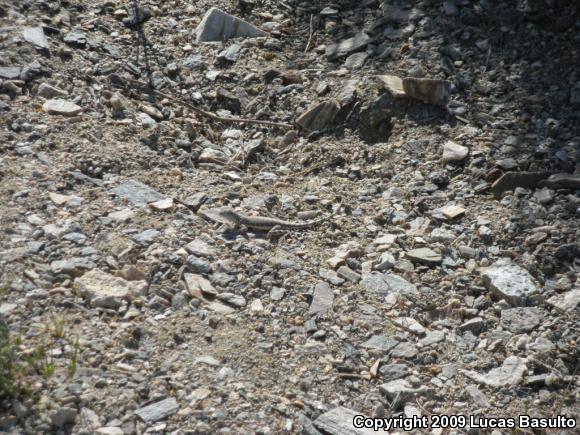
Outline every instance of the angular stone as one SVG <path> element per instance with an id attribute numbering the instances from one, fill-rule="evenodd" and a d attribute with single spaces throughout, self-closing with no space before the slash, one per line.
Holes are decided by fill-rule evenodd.
<path id="1" fill-rule="evenodd" d="M 472 401 L 479 407 L 484 408 L 488 408 L 491 406 L 489 402 L 483 392 L 473 385 L 469 385 L 464 389 L 469 396 Z"/>
<path id="2" fill-rule="evenodd" d="M 319 103 L 311 107 L 298 118 L 296 122 L 299 126 L 309 131 L 321 130 L 330 125 L 339 111 L 340 107 L 339 102 L 333 99 Z"/>
<path id="3" fill-rule="evenodd" d="M 0 304 L 0 315 L 3 316 L 7 316 L 18 307 L 18 305 L 10 303 L 4 303 Z"/>
<path id="4" fill-rule="evenodd" d="M 466 210 L 462 207 L 455 205 L 451 205 L 443 207 L 440 211 L 443 215 L 444 216 L 448 219 L 452 220 L 464 214 Z"/>
<path id="5" fill-rule="evenodd" d="M 361 347 L 371 349 L 381 350 L 382 351 L 387 352 L 389 351 L 399 344 L 399 341 L 382 335 L 374 335 L 365 342 L 361 344 Z"/>
<path id="6" fill-rule="evenodd" d="M 206 13 L 196 30 L 196 38 L 198 42 L 219 41 L 224 41 L 231 38 L 251 38 L 255 37 L 268 36 L 268 34 L 246 21 L 231 15 L 217 8 L 211 8 Z"/>
<path id="7" fill-rule="evenodd" d="M 388 432 L 381 430 L 376 431 L 371 428 L 355 428 L 353 424 L 353 419 L 358 415 L 364 415 L 363 413 L 354 411 L 350 409 L 340 406 L 323 414 L 313 422 L 315 426 L 326 434 L 333 435 L 374 435 L 378 434 L 387 435 Z"/>
<path id="8" fill-rule="evenodd" d="M 540 185 L 541 181 L 547 179 L 551 174 L 547 172 L 507 172 L 494 182 L 491 187 L 491 191 L 496 198 L 500 198 L 503 192 L 513 190 L 517 187 L 520 187 L 528 189 L 534 189 Z"/>
<path id="9" fill-rule="evenodd" d="M 446 163 L 451 162 L 461 161 L 465 159 L 469 153 L 469 149 L 468 148 L 451 141 L 446 141 L 443 146 L 443 150 L 442 161 Z"/>
<path id="10" fill-rule="evenodd" d="M 379 391 L 392 401 L 396 399 L 399 403 L 403 403 L 412 400 L 416 397 L 429 391 L 428 387 L 422 386 L 418 387 L 414 387 L 406 380 L 402 379 L 398 379 L 383 384 L 379 386 Z"/>
<path id="11" fill-rule="evenodd" d="M 390 354 L 391 358 L 404 358 L 409 359 L 413 358 L 417 355 L 418 351 L 417 347 L 413 343 L 407 342 L 401 342 L 392 350 Z"/>
<path id="12" fill-rule="evenodd" d="M 394 324 L 400 325 L 401 328 L 405 330 L 409 330 L 416 334 L 416 335 L 423 336 L 425 335 L 427 331 L 425 327 L 421 325 L 418 321 L 411 317 L 399 317 L 392 319 Z"/>
<path id="13" fill-rule="evenodd" d="M 11 67 L 0 66 L 0 78 L 11 80 L 17 79 L 20 77 L 21 69 L 19 66 Z"/>
<path id="14" fill-rule="evenodd" d="M 159 236 L 161 234 L 160 231 L 153 229 L 149 229 L 136 234 L 135 234 L 130 237 L 133 241 L 144 247 L 151 245 Z"/>
<path id="15" fill-rule="evenodd" d="M 412 295 L 416 295 L 418 291 L 416 286 L 410 283 L 400 276 L 393 274 L 387 274 L 376 272 L 372 272 L 364 275 L 361 284 L 364 289 L 381 294 L 398 293 L 402 293 Z"/>
<path id="16" fill-rule="evenodd" d="M 407 96 L 403 87 L 403 80 L 399 77 L 392 75 L 379 75 L 377 77 L 380 83 L 383 87 L 385 89 L 395 98 L 399 99 L 400 98 L 404 98 Z"/>
<path id="17" fill-rule="evenodd" d="M 151 209 L 158 211 L 167 211 L 173 209 L 174 205 L 174 202 L 172 198 L 166 198 L 161 200 L 153 202 L 148 204 Z"/>
<path id="18" fill-rule="evenodd" d="M 399 379 L 407 376 L 409 369 L 407 365 L 403 364 L 389 364 L 385 365 L 380 365 L 379 372 L 384 381 L 389 381 Z"/>
<path id="19" fill-rule="evenodd" d="M 326 55 L 329 60 L 334 60 L 348 55 L 363 49 L 369 44 L 371 40 L 370 36 L 363 32 L 361 32 L 350 38 L 331 45 L 326 49 Z"/>
<path id="20" fill-rule="evenodd" d="M 535 281 L 526 270 L 514 263 L 508 260 L 501 260 L 484 269 L 482 273 L 482 280 L 487 289 L 499 297 L 504 299 L 509 303 L 516 306 L 525 305 L 531 296 L 537 294 L 539 290 Z"/>
<path id="21" fill-rule="evenodd" d="M 91 306 L 95 307 L 115 309 L 119 308 L 122 304 L 122 300 L 142 294 L 143 294 L 147 287 L 147 281 L 128 281 L 120 277 L 116 277 L 98 269 L 95 269 L 86 273 L 82 277 L 74 279 L 74 288 L 84 297 L 89 300 Z"/>
<path id="22" fill-rule="evenodd" d="M 442 259 L 441 255 L 429 248 L 418 248 L 407 252 L 406 255 L 410 260 L 416 263 L 428 265 L 437 265 L 441 263 Z"/>
<path id="23" fill-rule="evenodd" d="M 44 32 L 42 27 L 28 27 L 23 30 L 22 34 L 25 40 L 40 49 L 47 50 L 49 46 L 48 40 Z"/>
<path id="24" fill-rule="evenodd" d="M 349 281 L 353 283 L 357 283 L 360 279 L 360 275 L 354 271 L 349 268 L 349 267 L 345 265 L 340 267 L 339 267 L 337 271 L 338 276 Z"/>
<path id="25" fill-rule="evenodd" d="M 451 82 L 443 80 L 422 78 L 407 77 L 403 79 L 403 89 L 408 96 L 422 101 L 429 104 L 440 106 L 446 106 L 449 100 L 451 88 Z"/>
<path id="26" fill-rule="evenodd" d="M 552 305 L 561 310 L 566 311 L 571 311 L 575 310 L 580 303 L 580 287 L 579 287 L 563 293 L 550 297 L 547 302 Z"/>
<path id="27" fill-rule="evenodd" d="M 74 424 L 78 414 L 78 412 L 75 408 L 67 407 L 61 407 L 51 415 L 51 420 L 54 425 L 60 428 Z"/>
<path id="28" fill-rule="evenodd" d="M 500 326 L 515 334 L 520 334 L 530 332 L 540 324 L 543 318 L 543 313 L 541 309 L 534 307 L 518 307 L 514 308 L 501 310 L 501 317 Z"/>
<path id="29" fill-rule="evenodd" d="M 130 221 L 134 215 L 134 213 L 131 209 L 127 208 L 114 212 L 109 213 L 107 217 L 115 222 L 122 223 L 124 223 Z"/>
<path id="30" fill-rule="evenodd" d="M 128 180 L 128 181 L 110 190 L 110 193 L 126 199 L 133 204 L 139 207 L 146 207 L 148 203 L 158 201 L 166 198 L 165 196 L 146 185 L 138 181 L 132 180 Z"/>
<path id="31" fill-rule="evenodd" d="M 176 413 L 179 408 L 178 404 L 175 398 L 171 397 L 136 410 L 135 414 L 142 419 L 145 423 L 151 423 L 165 418 Z"/>
<path id="32" fill-rule="evenodd" d="M 186 245 L 185 248 L 188 253 L 195 255 L 199 257 L 204 257 L 211 258 L 216 256 L 216 252 L 214 248 L 204 241 L 200 239 L 196 239 Z"/>
<path id="33" fill-rule="evenodd" d="M 333 302 L 334 298 L 334 294 L 328 283 L 321 281 L 316 284 L 312 301 L 309 310 L 309 314 L 312 315 L 328 312 L 332 307 Z"/>
<path id="34" fill-rule="evenodd" d="M 71 116 L 75 116 L 82 112 L 82 108 L 74 103 L 65 100 L 59 99 L 53 99 L 45 102 L 42 107 L 44 112 L 55 115 Z"/>
<path id="35" fill-rule="evenodd" d="M 192 297 L 201 298 L 203 295 L 211 297 L 214 297 L 218 295 L 218 292 L 207 279 L 200 275 L 188 273 L 184 273 L 183 277 L 186 287 L 188 291 Z"/>
<path id="36" fill-rule="evenodd" d="M 490 370 L 489 372 L 483 375 L 472 371 L 462 371 L 467 377 L 480 384 L 498 388 L 508 386 L 515 386 L 521 382 L 527 369 L 526 360 L 516 356 L 511 356 L 505 359 L 501 367 Z"/>
<path id="37" fill-rule="evenodd" d="M 551 175 L 548 179 L 540 182 L 539 185 L 542 187 L 547 187 L 553 189 L 580 189 L 580 173 L 571 174 L 569 173 L 560 173 Z"/>
<path id="38" fill-rule="evenodd" d="M 72 276 L 78 276 L 82 275 L 85 270 L 92 269 L 97 266 L 93 262 L 85 258 L 79 257 L 73 257 L 73 258 L 62 260 L 58 260 L 51 262 L 51 269 L 53 273 L 58 274 L 64 274 Z"/>
<path id="39" fill-rule="evenodd" d="M 348 56 L 344 64 L 344 67 L 350 70 L 356 70 L 361 68 L 364 64 L 369 55 L 365 52 L 361 52 L 359 53 L 355 53 Z"/>
<path id="40" fill-rule="evenodd" d="M 37 95 L 44 98 L 48 99 L 55 98 L 63 98 L 67 96 L 67 92 L 58 88 L 52 86 L 46 83 L 41 83 L 38 89 Z"/>

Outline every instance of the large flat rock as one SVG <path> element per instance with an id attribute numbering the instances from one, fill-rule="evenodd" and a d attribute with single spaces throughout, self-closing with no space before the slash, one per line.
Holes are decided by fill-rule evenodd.
<path id="1" fill-rule="evenodd" d="M 66 100 L 60 99 L 54 99 L 46 101 L 43 105 L 43 110 L 49 114 L 67 116 L 76 116 L 82 112 L 82 108 L 76 104 L 72 102 Z"/>
<path id="2" fill-rule="evenodd" d="M 147 286 L 146 281 L 128 281 L 120 277 L 116 277 L 98 269 L 95 269 L 86 273 L 81 277 L 76 279 L 74 283 L 75 289 L 84 297 L 89 300 L 91 306 L 95 307 L 115 309 L 119 308 L 122 304 L 123 299 L 142 293 Z"/>
<path id="3" fill-rule="evenodd" d="M 332 123 L 340 109 L 339 103 L 335 100 L 328 100 L 314 105 L 307 109 L 296 121 L 299 126 L 310 131 L 314 131 L 323 129 Z"/>
<path id="4" fill-rule="evenodd" d="M 525 305 L 531 296 L 538 293 L 539 290 L 535 281 L 531 275 L 525 269 L 510 261 L 501 260 L 484 269 L 482 273 L 482 280 L 487 289 L 499 297 L 504 299 L 509 303 L 516 306 Z"/>
<path id="5" fill-rule="evenodd" d="M 360 32 L 352 37 L 331 45 L 327 48 L 326 55 L 329 60 L 332 60 L 347 56 L 364 48 L 371 42 L 371 37 L 364 32 Z"/>
<path id="6" fill-rule="evenodd" d="M 269 34 L 244 20 L 229 14 L 217 8 L 210 8 L 207 12 L 196 30 L 197 40 L 199 42 L 224 41 L 233 38 L 246 38 L 266 36 Z"/>

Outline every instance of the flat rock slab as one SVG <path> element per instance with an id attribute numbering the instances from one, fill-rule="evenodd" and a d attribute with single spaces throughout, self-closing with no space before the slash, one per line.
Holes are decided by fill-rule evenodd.
<path id="1" fill-rule="evenodd" d="M 383 88 L 387 90 L 393 97 L 398 99 L 400 98 L 404 98 L 407 96 L 404 90 L 403 85 L 403 80 L 399 77 L 392 75 L 379 75 L 377 77 L 379 81 Z"/>
<path id="2" fill-rule="evenodd" d="M 448 162 L 456 162 L 464 160 L 468 156 L 469 152 L 469 148 L 463 146 L 451 141 L 446 141 L 443 146 L 443 150 L 442 161 L 447 163 Z"/>
<path id="3" fill-rule="evenodd" d="M 466 210 L 463 207 L 455 205 L 449 205 L 444 207 L 440 210 L 444 217 L 450 220 L 452 220 L 465 214 Z"/>
<path id="4" fill-rule="evenodd" d="M 426 103 L 438 106 L 446 106 L 449 100 L 451 88 L 451 82 L 443 80 L 422 78 L 407 77 L 403 79 L 403 89 L 408 96 L 422 101 Z"/>
<path id="5" fill-rule="evenodd" d="M 535 281 L 527 270 L 510 261 L 503 261 L 501 260 L 484 269 L 482 273 L 482 280 L 487 289 L 499 297 L 504 299 L 509 303 L 516 306 L 525 305 L 531 296 L 538 293 L 539 290 Z"/>
<path id="6" fill-rule="evenodd" d="M 504 328 L 515 334 L 520 334 L 530 332 L 540 324 L 543 318 L 543 313 L 541 309 L 533 307 L 515 307 L 517 308 L 506 309 L 501 311 L 501 318 L 500 325 Z"/>
<path id="7" fill-rule="evenodd" d="M 130 180 L 110 190 L 110 193 L 126 199 L 133 204 L 139 207 L 146 207 L 150 203 L 166 199 L 166 197 L 145 184 L 135 180 Z"/>
<path id="8" fill-rule="evenodd" d="M 22 32 L 23 38 L 28 42 L 38 48 L 45 50 L 49 48 L 49 43 L 47 38 L 44 32 L 42 27 L 26 27 Z"/>
<path id="9" fill-rule="evenodd" d="M 337 59 L 348 55 L 363 49 L 370 43 L 371 37 L 363 32 L 361 32 L 350 38 L 331 45 L 327 48 L 326 55 L 329 60 Z"/>
<path id="10" fill-rule="evenodd" d="M 45 102 L 42 107 L 44 111 L 48 113 L 53 115 L 72 116 L 76 116 L 82 112 L 82 108 L 76 104 L 72 102 L 66 100 L 60 99 L 53 99 Z"/>
<path id="11" fill-rule="evenodd" d="M 120 277 L 116 277 L 98 269 L 96 269 L 86 273 L 79 278 L 75 279 L 74 284 L 75 289 L 84 297 L 89 300 L 91 306 L 95 307 L 115 309 L 119 308 L 122 304 L 123 300 L 131 296 L 135 296 L 143 293 L 147 286 L 147 281 L 128 281 Z"/>
<path id="12" fill-rule="evenodd" d="M 206 13 L 196 30 L 196 38 L 198 42 L 224 41 L 233 38 L 249 38 L 267 36 L 269 34 L 244 20 L 229 14 L 217 8 L 211 8 Z"/>
<path id="13" fill-rule="evenodd" d="M 365 414 L 343 407 L 338 407 L 323 414 L 313 422 L 315 427 L 331 435 L 365 435 L 388 434 L 388 432 L 381 430 L 375 431 L 371 428 L 355 428 L 353 424 L 353 420 L 355 416 Z M 369 418 L 366 415 L 365 418 Z"/>
<path id="14" fill-rule="evenodd" d="M 321 281 L 316 284 L 312 301 L 309 310 L 309 314 L 311 315 L 328 312 L 332 307 L 333 302 L 334 298 L 334 294 L 328 283 Z"/>
<path id="15" fill-rule="evenodd" d="M 553 189 L 580 189 L 580 173 L 572 174 L 568 173 L 552 174 L 548 179 L 540 182 L 539 185 L 542 187 L 547 187 Z"/>
<path id="16" fill-rule="evenodd" d="M 428 265 L 436 265 L 441 263 L 442 259 L 441 255 L 429 248 L 418 248 L 407 252 L 406 255 L 412 262 Z"/>
<path id="17" fill-rule="evenodd" d="M 401 379 L 397 379 L 381 385 L 379 387 L 379 391 L 390 400 L 396 400 L 400 402 L 405 402 L 425 393 L 430 390 L 425 386 L 413 387 L 407 380 Z"/>
<path id="18" fill-rule="evenodd" d="M 500 198 L 503 192 L 513 190 L 517 187 L 520 187 L 528 189 L 533 189 L 537 188 L 541 181 L 547 179 L 551 174 L 547 172 L 507 172 L 492 184 L 491 191 L 496 198 Z"/>
<path id="19" fill-rule="evenodd" d="M 361 347 L 369 349 L 382 350 L 380 351 L 388 352 L 400 343 L 399 341 L 382 335 L 374 335 L 365 342 L 361 344 Z"/>
<path id="20" fill-rule="evenodd" d="M 373 292 L 381 294 L 398 293 L 413 295 L 417 295 L 418 293 L 417 287 L 398 275 L 375 272 L 371 272 L 364 275 L 361 284 L 364 289 Z"/>
<path id="21" fill-rule="evenodd" d="M 298 125 L 306 130 L 311 131 L 321 130 L 331 125 L 340 109 L 339 102 L 333 99 L 319 103 L 311 107 L 299 117 L 296 121 Z"/>
<path id="22" fill-rule="evenodd" d="M 521 382 L 527 369 L 526 360 L 516 356 L 509 356 L 503 363 L 501 367 L 490 370 L 489 372 L 483 375 L 472 371 L 465 371 L 463 372 L 467 377 L 480 384 L 497 388 L 516 385 Z"/>
<path id="23" fill-rule="evenodd" d="M 19 79 L 21 71 L 21 68 L 17 66 L 11 67 L 0 66 L 0 78 L 11 80 L 15 79 Z"/>
<path id="24" fill-rule="evenodd" d="M 559 294 L 552 297 L 546 301 L 550 304 L 563 311 L 571 311 L 575 310 L 578 305 L 580 305 L 580 287 L 571 290 L 562 294 Z"/>
<path id="25" fill-rule="evenodd" d="M 165 418 L 176 413 L 179 408 L 178 404 L 175 398 L 168 398 L 158 402 L 157 402 L 136 410 L 135 414 L 145 422 L 149 423 L 164 419 Z"/>

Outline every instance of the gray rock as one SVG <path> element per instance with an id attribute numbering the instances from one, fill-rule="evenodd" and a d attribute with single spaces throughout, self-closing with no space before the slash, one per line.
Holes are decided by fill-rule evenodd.
<path id="1" fill-rule="evenodd" d="M 562 294 L 556 295 L 550 298 L 547 302 L 561 310 L 566 311 L 571 311 L 575 310 L 580 303 L 580 287 L 578 287 Z"/>
<path id="2" fill-rule="evenodd" d="M 197 54 L 188 57 L 182 61 L 182 67 L 191 70 L 203 70 L 207 68 L 207 64 L 205 60 L 201 54 Z"/>
<path id="3" fill-rule="evenodd" d="M 148 114 L 143 112 L 139 112 L 137 115 L 137 118 L 140 124 L 146 129 L 151 129 L 156 127 L 157 125 L 157 121 L 149 115 Z"/>
<path id="4" fill-rule="evenodd" d="M 44 32 L 42 27 L 28 27 L 23 30 L 23 36 L 25 40 L 40 49 L 48 50 L 49 46 L 48 40 Z"/>
<path id="5" fill-rule="evenodd" d="M 341 406 L 334 409 L 323 414 L 314 421 L 314 425 L 325 433 L 332 435 L 372 435 L 381 434 L 386 435 L 389 433 L 383 430 L 375 431 L 372 429 L 363 428 L 357 429 L 353 426 L 353 420 L 356 415 L 365 415 L 360 412 L 356 412 L 350 409 Z"/>
<path id="6" fill-rule="evenodd" d="M 462 371 L 467 377 L 480 384 L 498 388 L 501 387 L 517 385 L 521 382 L 527 369 L 526 360 L 516 356 L 507 357 L 501 367 L 490 370 L 489 372 L 483 375 L 472 371 Z"/>
<path id="7" fill-rule="evenodd" d="M 409 369 L 407 365 L 403 364 L 388 364 L 386 365 L 381 365 L 379 368 L 379 372 L 384 381 L 390 381 L 402 378 L 408 375 Z"/>
<path id="8" fill-rule="evenodd" d="M 178 404 L 175 398 L 171 397 L 136 410 L 135 414 L 145 422 L 147 423 L 151 423 L 165 418 L 176 413 L 179 408 Z"/>
<path id="9" fill-rule="evenodd" d="M 165 196 L 146 185 L 138 181 L 132 180 L 128 180 L 128 181 L 112 189 L 109 193 L 122 197 L 138 207 L 146 207 L 148 203 L 158 201 L 166 198 Z"/>
<path id="10" fill-rule="evenodd" d="M 66 426 L 74 424 L 78 413 L 76 409 L 68 407 L 61 407 L 55 412 L 51 416 L 51 420 L 53 424 L 59 428 L 62 428 Z"/>
<path id="11" fill-rule="evenodd" d="M 298 125 L 306 130 L 312 131 L 321 130 L 331 125 L 340 109 L 339 103 L 335 100 L 328 100 L 310 107 L 307 111 L 297 118 L 296 122 Z"/>
<path id="12" fill-rule="evenodd" d="M 95 412 L 88 408 L 82 408 L 79 414 L 79 419 L 78 428 L 82 431 L 88 431 L 89 433 L 101 427 L 99 416 Z"/>
<path id="13" fill-rule="evenodd" d="M 232 63 L 237 61 L 239 57 L 241 48 L 241 46 L 237 44 L 233 44 L 218 54 L 218 59 L 222 61 L 232 62 Z"/>
<path id="14" fill-rule="evenodd" d="M 326 49 L 326 55 L 329 60 L 334 60 L 343 57 L 361 50 L 367 46 L 371 40 L 370 36 L 363 32 L 361 32 L 350 38 L 331 45 Z"/>
<path id="15" fill-rule="evenodd" d="M 499 297 L 504 299 L 513 306 L 525 305 L 531 296 L 537 294 L 539 290 L 534 280 L 525 269 L 508 260 L 501 260 L 484 269 L 482 273 L 482 280 L 487 289 Z"/>
<path id="16" fill-rule="evenodd" d="M 469 149 L 468 148 L 451 141 L 446 141 L 443 146 L 443 150 L 442 161 L 445 162 L 452 162 L 461 161 L 465 159 L 469 153 Z"/>
<path id="17" fill-rule="evenodd" d="M 88 300 L 91 306 L 96 307 L 114 309 L 118 309 L 122 304 L 123 300 L 143 294 L 147 287 L 147 281 L 128 281 L 120 277 L 116 277 L 109 274 L 98 269 L 95 269 L 74 280 L 74 288 L 82 296 Z"/>
<path id="18" fill-rule="evenodd" d="M 393 348 L 390 354 L 391 358 L 405 358 L 407 359 L 414 358 L 418 353 L 417 347 L 413 343 L 407 342 L 402 342 Z"/>
<path id="19" fill-rule="evenodd" d="M 382 351 L 387 352 L 389 351 L 399 344 L 399 341 L 391 338 L 380 335 L 375 335 L 365 342 L 361 344 L 361 347 L 371 349 L 381 350 Z"/>
<path id="20" fill-rule="evenodd" d="M 58 274 L 64 274 L 72 276 L 78 276 L 82 275 L 84 271 L 92 269 L 96 267 L 95 263 L 85 258 L 79 257 L 74 257 L 69 259 L 52 261 L 50 266 L 53 273 Z"/>
<path id="21" fill-rule="evenodd" d="M 17 66 L 7 66 L 9 67 L 4 66 L 0 66 L 0 78 L 11 80 L 18 79 L 20 76 L 21 72 L 21 68 Z"/>
<path id="22" fill-rule="evenodd" d="M 319 276 L 323 279 L 334 285 L 340 285 L 344 283 L 345 279 L 339 277 L 337 273 L 333 270 L 324 268 L 319 269 Z"/>
<path id="23" fill-rule="evenodd" d="M 161 234 L 160 231 L 153 229 L 149 229 L 136 234 L 131 236 L 132 240 L 144 247 L 151 245 L 159 236 Z"/>
<path id="24" fill-rule="evenodd" d="M 338 268 L 337 272 L 338 276 L 345 279 L 346 280 L 353 283 L 356 283 L 360 281 L 360 275 L 354 271 L 349 268 L 349 267 L 345 265 Z"/>
<path id="25" fill-rule="evenodd" d="M 185 247 L 186 251 L 196 256 L 201 257 L 211 258 L 216 256 L 216 252 L 214 248 L 212 248 L 209 244 L 204 241 L 200 239 L 196 239 L 189 243 Z"/>
<path id="26" fill-rule="evenodd" d="M 271 291 L 270 292 L 270 298 L 275 301 L 279 301 L 283 299 L 286 291 L 284 288 L 277 287 L 273 287 Z"/>
<path id="27" fill-rule="evenodd" d="M 354 53 L 347 57 L 347 58 L 344 64 L 344 67 L 350 70 L 355 70 L 359 69 L 363 66 L 369 55 L 365 52 L 360 52 L 362 53 Z"/>
<path id="28" fill-rule="evenodd" d="M 41 83 L 38 89 L 37 95 L 41 97 L 49 99 L 54 98 L 63 98 L 67 96 L 67 92 L 52 86 L 46 83 Z"/>
<path id="29" fill-rule="evenodd" d="M 459 326 L 459 331 L 464 332 L 468 331 L 475 335 L 477 335 L 483 331 L 485 327 L 486 323 L 481 317 L 476 317 L 465 322 Z"/>
<path id="30" fill-rule="evenodd" d="M 361 284 L 365 290 L 382 294 L 395 293 L 400 293 L 414 295 L 418 293 L 416 286 L 410 283 L 398 275 L 392 274 L 387 274 L 376 272 L 372 272 L 364 275 Z"/>
<path id="31" fill-rule="evenodd" d="M 516 308 L 501 310 L 501 318 L 500 325 L 504 328 L 515 334 L 520 334 L 530 332 L 540 324 L 543 318 L 543 314 L 541 309 L 533 307 L 516 307 Z"/>
<path id="32" fill-rule="evenodd" d="M 428 265 L 437 265 L 441 263 L 442 259 L 441 255 L 429 248 L 418 248 L 407 252 L 406 255 L 409 259 L 415 263 L 423 264 Z"/>
<path id="33" fill-rule="evenodd" d="M 542 205 L 546 205 L 550 203 L 554 198 L 554 196 L 555 192 L 551 189 L 545 188 L 535 190 L 534 197 L 538 202 L 538 203 Z"/>
<path id="34" fill-rule="evenodd" d="M 403 404 L 408 401 L 413 400 L 417 397 L 429 391 L 427 387 L 424 386 L 414 387 L 406 380 L 402 379 L 398 379 L 383 384 L 379 386 L 379 391 L 387 397 L 392 402 L 395 409 L 397 409 Z"/>
<path id="35" fill-rule="evenodd" d="M 464 389 L 470 398 L 478 407 L 483 408 L 488 408 L 491 406 L 489 402 L 483 392 L 473 385 L 469 385 Z"/>
<path id="36" fill-rule="evenodd" d="M 82 112 L 82 108 L 74 103 L 61 99 L 53 99 L 45 102 L 42 107 L 44 111 L 50 114 L 56 115 L 69 116 L 75 116 Z"/>
<path id="37" fill-rule="evenodd" d="M 311 315 L 328 312 L 332 307 L 333 302 L 334 298 L 334 294 L 328 283 L 321 281 L 316 284 L 312 301 L 309 310 L 309 314 Z"/>
<path id="38" fill-rule="evenodd" d="M 78 31 L 73 31 L 68 33 L 63 37 L 63 41 L 68 44 L 70 45 L 77 46 L 81 47 L 87 44 L 88 40 L 86 34 L 82 32 Z"/>
<path id="39" fill-rule="evenodd" d="M 255 37 L 268 36 L 268 34 L 251 24 L 237 17 L 231 15 L 216 8 L 210 8 L 196 29 L 196 38 L 198 42 L 218 41 L 224 41 L 231 38 L 251 38 Z"/>
<path id="40" fill-rule="evenodd" d="M 3 303 L 1 304 L 0 305 L 0 316 L 7 316 L 19 306 L 17 304 L 9 303 Z"/>

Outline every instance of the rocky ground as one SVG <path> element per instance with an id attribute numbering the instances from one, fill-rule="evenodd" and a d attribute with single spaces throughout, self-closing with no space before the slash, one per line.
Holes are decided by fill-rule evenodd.
<path id="1" fill-rule="evenodd" d="M 353 414 L 381 417 L 445 415 L 579 417 L 580 171 L 580 14 L 575 1 L 496 2 L 492 0 L 315 2 L 257 0 L 140 2 L 152 15 L 142 26 L 151 43 L 149 75 L 142 55 L 135 59 L 139 25 L 120 1 L 1 1 L 0 7 L 0 430 L 9 433 L 148 434 L 279 433 L 328 434 L 376 433 L 352 427 Z M 214 214 L 224 205 L 243 213 L 301 222 L 327 216 L 327 220 L 304 230 L 233 228 Z M 223 26 L 201 18 L 214 5 L 255 25 Z M 490 433 L 467 425 L 456 429 L 422 429 L 415 433 Z M 211 43 L 211 34 L 234 28 L 246 37 Z M 572 429 L 550 429 L 546 433 L 571 433 Z"/>

